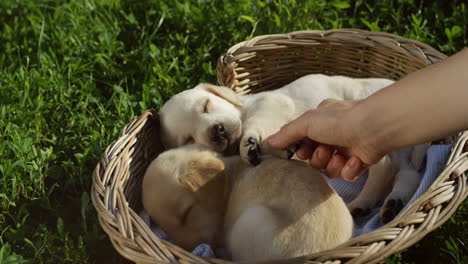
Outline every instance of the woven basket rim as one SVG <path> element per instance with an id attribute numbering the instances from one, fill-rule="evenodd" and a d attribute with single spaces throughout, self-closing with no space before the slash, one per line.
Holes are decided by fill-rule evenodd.
<path id="1" fill-rule="evenodd" d="M 309 35 L 312 34 L 319 34 L 322 38 L 329 37 L 336 33 L 342 34 L 353 35 L 358 37 L 357 39 L 377 37 L 384 37 L 398 41 L 402 41 L 407 42 L 420 47 L 439 53 L 436 49 L 426 44 L 419 41 L 406 38 L 401 36 L 386 32 L 378 32 L 359 29 L 347 28 L 340 29 L 318 30 L 302 30 L 285 33 L 271 34 L 256 36 L 249 40 L 242 41 L 235 45 L 230 48 L 230 50 L 234 50 L 242 46 L 252 46 L 257 44 L 262 44 L 261 40 L 268 39 L 293 39 L 303 34 Z M 361 41 L 360 44 L 364 44 Z"/>
<path id="2" fill-rule="evenodd" d="M 309 45 L 317 44 L 317 42 L 322 41 L 327 43 L 340 42 L 352 43 L 358 46 L 388 48 L 400 53 L 407 52 L 419 60 L 421 64 L 432 64 L 448 57 L 427 44 L 390 33 L 384 32 L 375 32 L 359 29 L 343 28 L 345 29 L 315 30 L 304 30 L 278 34 L 272 34 L 257 36 L 249 40 L 242 41 L 234 45 L 218 58 L 217 73 L 217 80 L 219 84 L 230 88 L 241 94 L 245 94 L 249 92 L 248 87 L 230 82 L 230 78 L 227 78 L 225 71 L 227 70 L 231 73 L 236 64 L 236 60 L 244 60 L 250 56 L 254 56 L 257 49 L 279 49 L 284 46 L 302 46 L 307 44 L 302 40 L 307 40 Z"/>
<path id="3" fill-rule="evenodd" d="M 468 194 L 467 187 L 468 155 L 468 131 L 459 134 L 443 171 L 425 193 L 403 211 L 391 222 L 370 233 L 352 239 L 333 249 L 290 260 L 292 262 L 318 261 L 316 263 L 349 263 L 378 263 L 386 257 L 411 246 L 427 234 L 444 223 L 452 215 Z M 130 208 L 123 192 L 124 186 L 129 176 L 114 175 L 119 173 L 119 162 L 127 162 L 133 154 L 136 137 L 148 123 L 157 121 L 158 117 L 156 110 L 150 109 L 129 123 L 122 131 L 120 137 L 106 148 L 94 172 L 91 196 L 98 215 L 101 226 L 108 235 L 116 250 L 125 257 L 137 263 L 173 263 L 184 262 L 209 263 L 229 263 L 228 261 L 216 259 L 206 259 L 194 256 L 177 246 L 157 238 L 134 210 Z M 342 34 L 374 42 L 376 37 L 390 38 L 405 43 L 396 49 L 411 45 L 410 54 L 429 64 L 446 57 L 442 53 L 425 44 L 388 33 L 351 29 L 299 31 L 284 34 L 278 34 L 259 36 L 232 46 L 218 61 L 218 83 L 234 88 L 238 85 L 235 78 L 223 76 L 225 70 L 235 70 L 236 56 L 242 52 L 242 48 L 248 49 L 263 45 L 284 45 L 280 44 L 269 44 L 268 40 L 284 39 L 294 41 L 295 37 L 309 34 L 314 37 L 318 34 L 326 38 L 331 35 L 335 36 Z M 111 205 L 111 197 L 117 197 L 115 202 Z M 111 182 L 116 177 L 122 180 Z M 377 41 L 375 45 L 386 45 Z M 237 92 L 247 92 L 243 89 Z"/>

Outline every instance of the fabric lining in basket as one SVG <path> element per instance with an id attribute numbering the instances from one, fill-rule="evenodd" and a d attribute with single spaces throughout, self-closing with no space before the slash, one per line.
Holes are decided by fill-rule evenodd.
<path id="1" fill-rule="evenodd" d="M 241 94 L 256 92 L 278 88 L 306 74 L 317 73 L 345 75 L 353 77 L 383 77 L 397 79 L 413 71 L 445 59 L 447 57 L 427 45 L 391 34 L 350 29 L 324 31 L 304 31 L 273 35 L 260 36 L 233 46 L 218 60 L 217 71 L 218 83 L 228 87 Z M 102 227 L 119 253 L 135 263 L 229 263 L 223 260 L 197 257 L 169 242 L 157 238 L 136 212 L 141 212 L 141 185 L 142 177 L 149 163 L 163 150 L 158 135 L 159 122 L 157 113 L 153 110 L 148 110 L 125 127 L 118 139 L 106 148 L 94 172 L 91 196 Z M 384 258 L 409 247 L 448 220 L 467 196 L 468 144 L 468 131 L 443 139 L 444 143 L 454 144 L 452 150 L 444 169 L 427 191 L 406 208 L 391 222 L 370 233 L 354 238 L 336 248 L 311 255 L 288 260 L 278 261 L 274 263 L 381 263 Z"/>

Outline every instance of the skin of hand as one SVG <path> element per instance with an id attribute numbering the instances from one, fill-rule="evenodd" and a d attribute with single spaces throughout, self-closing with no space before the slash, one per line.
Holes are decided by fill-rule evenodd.
<path id="1" fill-rule="evenodd" d="M 284 148 L 301 141 L 300 147 L 296 153 L 300 159 L 308 159 L 312 166 L 325 170 L 328 176 L 332 178 L 342 177 L 347 180 L 354 180 L 370 165 L 375 163 L 387 153 L 401 147 L 430 141 L 468 129 L 467 101 L 468 95 L 468 48 L 441 62 L 410 74 L 402 79 L 362 100 L 344 101 L 328 99 L 321 103 L 316 109 L 310 110 L 284 126 L 275 134 L 268 138 L 268 142 L 272 147 Z"/>
<path id="2" fill-rule="evenodd" d="M 310 164 L 314 167 L 325 170 L 326 174 L 331 178 L 336 178 L 341 177 L 351 181 L 364 172 L 368 166 L 367 164 L 372 164 L 378 161 L 386 153 L 372 153 L 373 150 L 364 145 L 367 142 L 362 142 L 360 137 L 362 126 L 358 126 L 356 121 L 352 115 L 352 111 L 361 100 L 345 101 L 331 99 L 327 99 L 320 104 L 317 108 L 306 112 L 296 119 L 282 127 L 280 131 L 274 135 L 268 138 L 268 142 L 271 146 L 279 148 L 285 148 L 297 142 L 301 142 L 296 154 L 300 159 L 309 160 Z"/>

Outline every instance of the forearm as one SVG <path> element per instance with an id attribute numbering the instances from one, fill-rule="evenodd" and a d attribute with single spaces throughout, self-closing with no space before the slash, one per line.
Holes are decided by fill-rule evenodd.
<path id="1" fill-rule="evenodd" d="M 355 120 L 359 121 L 363 126 L 367 145 L 377 146 L 385 151 L 389 151 L 404 146 L 425 142 L 446 136 L 468 128 L 468 48 L 444 61 L 409 75 L 390 86 L 383 89 L 357 104 L 353 112 Z"/>

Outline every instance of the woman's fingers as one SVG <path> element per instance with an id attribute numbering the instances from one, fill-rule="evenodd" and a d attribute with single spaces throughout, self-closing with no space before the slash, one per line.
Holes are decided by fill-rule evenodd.
<path id="1" fill-rule="evenodd" d="M 310 135 L 307 135 L 308 130 L 309 120 L 313 114 L 313 110 L 309 110 L 294 120 L 290 122 L 285 125 L 277 132 L 269 137 L 267 140 L 268 143 L 271 147 L 280 149 L 282 148 L 286 148 L 294 144 L 296 144 L 300 141 L 306 138 L 310 138 Z"/>
<path id="2" fill-rule="evenodd" d="M 325 145 L 319 145 L 315 150 L 309 161 L 311 166 L 321 169 L 325 169 L 330 161 L 333 155 L 334 150 L 331 146 Z"/>
<path id="3" fill-rule="evenodd" d="M 328 177 L 332 179 L 336 179 L 340 177 L 341 177 L 341 172 L 346 163 L 346 158 L 340 154 L 338 153 L 337 153 L 332 156 L 325 169 L 325 171 Z"/>
<path id="4" fill-rule="evenodd" d="M 352 181 L 356 180 L 359 176 L 363 174 L 364 172 L 368 167 L 367 165 L 363 163 L 360 159 L 354 156 L 353 156 L 349 159 L 348 159 L 345 165 L 342 170 L 341 175 L 344 179 L 348 181 Z"/>
<path id="5" fill-rule="evenodd" d="M 296 154 L 300 159 L 304 160 L 308 160 L 311 158 L 314 151 L 317 147 L 318 145 L 319 144 L 315 142 L 308 138 L 306 138 L 301 141 L 301 142 L 298 149 L 297 148 Z"/>
<path id="6" fill-rule="evenodd" d="M 325 172 L 329 178 L 334 179 L 341 177 L 348 181 L 353 181 L 357 179 L 369 167 L 363 163 L 360 159 L 354 156 L 347 158 L 343 155 L 339 153 L 331 154 L 334 152 L 326 152 L 329 151 L 334 151 L 329 145 L 319 150 L 325 151 L 328 156 L 328 162 L 324 164 L 325 163 L 315 163 L 318 161 L 312 161 L 316 155 L 315 154 L 321 146 L 319 146 L 315 152 L 313 157 L 311 160 L 311 165 L 318 168 L 325 169 Z"/>

